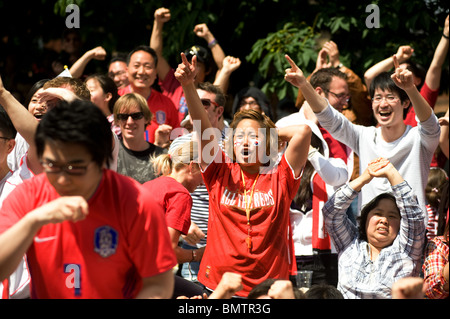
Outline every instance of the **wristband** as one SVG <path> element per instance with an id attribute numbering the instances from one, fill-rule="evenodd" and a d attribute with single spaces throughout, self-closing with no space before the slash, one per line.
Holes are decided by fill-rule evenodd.
<path id="1" fill-rule="evenodd" d="M 449 36 L 446 36 L 443 32 L 442 36 L 447 39 L 449 39 Z"/>
<path id="2" fill-rule="evenodd" d="M 211 48 L 215 46 L 218 42 L 215 38 L 210 42 L 208 43 L 208 47 Z"/>
<path id="3" fill-rule="evenodd" d="M 196 251 L 194 250 L 192 250 L 192 258 L 191 262 L 195 261 L 196 255 Z"/>

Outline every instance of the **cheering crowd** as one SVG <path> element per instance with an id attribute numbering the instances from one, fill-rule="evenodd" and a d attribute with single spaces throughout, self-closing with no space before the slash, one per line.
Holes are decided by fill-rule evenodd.
<path id="1" fill-rule="evenodd" d="M 205 23 L 196 25 L 193 32 L 208 45 L 195 45 L 180 54 L 180 65 L 172 67 L 163 55 L 163 24 L 170 23 L 170 9 L 156 9 L 149 44 L 136 46 L 124 56 L 114 56 L 103 73 L 90 73 L 91 60 L 104 60 L 108 53 L 100 46 L 78 55 L 74 54 L 80 40 L 76 30 L 66 30 L 63 40 L 67 60 L 54 60 L 54 77 L 37 80 L 22 103 L 0 80 L 0 290 L 3 299 L 119 298 L 212 299 L 246 298 L 303 299 L 448 299 L 448 209 L 449 111 L 435 112 L 440 90 L 442 70 L 449 49 L 449 17 L 444 21 L 443 32 L 427 70 L 423 70 L 412 61 L 414 49 L 401 43 L 393 55 L 371 66 L 361 77 L 340 62 L 338 44 L 328 40 L 318 53 L 316 67 L 307 78 L 301 67 L 286 53 L 284 80 L 299 89 L 294 110 L 282 110 L 272 105 L 261 89 L 249 85 L 233 96 L 227 93 L 232 74 L 242 65 L 238 57 L 227 56 Z M 313 275 L 306 288 L 301 285 L 298 274 L 305 269 Z M 229 98 L 233 107 L 230 118 L 224 113 Z"/>

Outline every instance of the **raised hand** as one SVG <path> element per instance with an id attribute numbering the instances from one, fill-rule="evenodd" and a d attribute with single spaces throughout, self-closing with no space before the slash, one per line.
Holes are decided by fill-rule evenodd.
<path id="1" fill-rule="evenodd" d="M 285 72 L 285 80 L 293 85 L 298 88 L 307 81 L 303 73 L 300 69 L 291 58 L 287 55 L 285 55 L 286 60 L 288 61 L 291 67 L 286 69 Z"/>
<path id="2" fill-rule="evenodd" d="M 397 52 L 395 55 L 400 64 L 408 60 L 412 55 L 414 51 L 414 50 L 411 46 L 407 45 L 404 46 L 401 46 L 399 47 Z"/>
<path id="3" fill-rule="evenodd" d="M 197 65 L 197 57 L 195 56 L 192 57 L 192 63 L 189 63 L 184 53 L 181 53 L 181 57 L 182 63 L 178 65 L 178 67 L 174 74 L 176 79 L 179 81 L 182 86 L 185 86 L 194 83 L 195 78 L 198 72 Z"/>
<path id="4" fill-rule="evenodd" d="M 400 68 L 400 66 L 397 58 L 396 55 L 393 55 L 393 59 L 394 63 L 395 71 L 391 76 L 391 77 L 397 86 L 402 89 L 405 90 L 415 87 L 414 82 L 414 80 L 412 72 L 407 69 Z"/>
<path id="5" fill-rule="evenodd" d="M 163 8 L 157 8 L 159 9 L 155 10 L 154 16 L 155 20 L 159 23 L 164 23 L 168 22 L 171 18 L 170 10 L 166 8 L 162 7 Z"/>

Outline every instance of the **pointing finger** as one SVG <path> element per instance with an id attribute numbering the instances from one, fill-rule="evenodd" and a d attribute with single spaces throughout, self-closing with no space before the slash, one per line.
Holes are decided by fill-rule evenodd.
<path id="1" fill-rule="evenodd" d="M 285 57 L 291 66 L 293 72 L 294 71 L 298 69 L 298 68 L 294 61 L 286 54 Z"/>

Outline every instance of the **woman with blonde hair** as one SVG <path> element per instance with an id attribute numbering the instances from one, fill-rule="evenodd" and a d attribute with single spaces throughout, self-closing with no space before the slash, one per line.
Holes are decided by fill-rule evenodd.
<path id="1" fill-rule="evenodd" d="M 154 169 L 155 174 L 159 177 L 151 181 L 144 183 L 144 187 L 150 190 L 150 191 L 164 209 L 165 213 L 166 221 L 174 250 L 177 257 L 178 263 L 182 263 L 194 261 L 200 261 L 204 248 L 193 250 L 182 249 L 178 244 L 180 235 L 186 235 L 190 226 L 190 216 L 192 204 L 191 194 L 198 185 L 202 183 L 202 178 L 199 166 L 197 162 L 198 157 L 197 147 L 197 143 L 190 141 L 169 149 L 168 154 L 162 154 L 151 159 Z"/>

